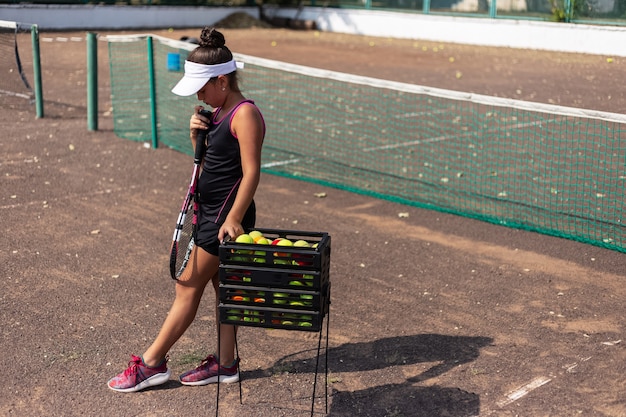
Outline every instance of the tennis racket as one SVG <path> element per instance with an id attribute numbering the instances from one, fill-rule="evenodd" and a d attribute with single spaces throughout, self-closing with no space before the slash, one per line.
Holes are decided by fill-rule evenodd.
<path id="1" fill-rule="evenodd" d="M 176 223 L 170 255 L 170 270 L 171 278 L 175 280 L 179 279 L 187 264 L 194 246 L 194 240 L 197 221 L 198 206 L 197 189 L 197 184 L 200 173 L 202 159 L 204 154 L 204 145 L 208 130 L 199 130 L 196 141 L 193 171 L 189 187 Z M 203 111 L 204 114 L 210 118 L 210 112 Z"/>

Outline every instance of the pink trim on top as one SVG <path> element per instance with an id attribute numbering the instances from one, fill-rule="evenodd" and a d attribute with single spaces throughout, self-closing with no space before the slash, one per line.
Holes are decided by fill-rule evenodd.
<path id="1" fill-rule="evenodd" d="M 231 189 L 228 195 L 218 213 L 215 219 L 215 223 L 217 224 L 219 219 L 220 219 L 222 212 L 223 211 L 233 192 L 237 188 L 240 183 L 242 179 L 243 178 L 239 178 L 238 180 Z"/>
<path id="2" fill-rule="evenodd" d="M 266 133 L 266 124 L 263 115 L 260 111 L 256 105 L 253 100 L 247 99 L 242 101 L 235 106 L 230 110 L 231 111 L 219 120 L 213 120 L 214 124 L 219 124 L 227 118 L 229 117 L 229 129 L 232 135 L 237 139 L 238 139 L 237 135 L 233 132 L 231 126 L 233 117 L 241 105 L 248 103 L 255 107 L 255 108 L 261 117 L 263 125 L 263 137 Z M 215 116 L 218 116 L 222 108 L 216 109 Z"/>

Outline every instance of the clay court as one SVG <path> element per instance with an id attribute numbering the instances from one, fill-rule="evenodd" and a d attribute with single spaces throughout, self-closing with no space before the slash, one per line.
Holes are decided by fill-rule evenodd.
<path id="1" fill-rule="evenodd" d="M 622 253 L 580 243 L 407 206 L 295 180 L 264 174 L 256 197 L 259 227 L 327 232 L 332 236 L 331 291 L 327 359 L 323 348 L 313 414 L 325 415 L 324 364 L 328 360 L 328 416 L 444 417 L 497 416 L 626 416 L 626 356 L 624 336 L 626 259 Z M 174 287 L 167 270 L 171 233 L 190 174 L 191 157 L 165 148 L 151 149 L 113 134 L 106 43 L 99 41 L 99 131 L 87 131 L 85 33 L 41 33 L 45 118 L 36 120 L 33 107 L 11 100 L 0 113 L 1 138 L 0 261 L 4 283 L 0 298 L 2 368 L 0 414 L 8 416 L 208 416 L 216 414 L 216 386 L 184 387 L 174 378 L 214 351 L 214 295 L 207 291 L 195 322 L 170 353 L 171 382 L 136 394 L 120 394 L 107 389 L 106 380 L 125 368 L 131 354 L 141 354 L 156 334 L 173 299 Z M 620 113 L 626 112 L 626 96 L 623 91 L 625 58 L 599 56 L 516 50 L 279 29 L 223 29 L 229 47 L 235 52 L 368 76 L 449 89 Z M 242 327 L 238 337 L 242 376 L 242 404 L 238 384 L 220 385 L 219 416 L 310 416 L 319 333 Z M 197 36 L 199 30 L 151 31 L 168 37 Z"/>

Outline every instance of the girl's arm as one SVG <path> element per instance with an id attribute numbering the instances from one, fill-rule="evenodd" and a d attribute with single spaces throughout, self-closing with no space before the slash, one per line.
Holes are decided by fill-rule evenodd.
<path id="1" fill-rule="evenodd" d="M 238 138 L 240 149 L 243 176 L 232 208 L 228 214 L 218 234 L 218 238 L 221 242 L 227 234 L 234 238 L 238 236 L 244 232 L 241 223 L 246 212 L 252 201 L 260 179 L 261 151 L 264 135 L 264 123 L 261 115 L 255 105 L 244 104 L 237 111 L 233 117 L 231 124 L 231 129 L 234 135 Z"/>

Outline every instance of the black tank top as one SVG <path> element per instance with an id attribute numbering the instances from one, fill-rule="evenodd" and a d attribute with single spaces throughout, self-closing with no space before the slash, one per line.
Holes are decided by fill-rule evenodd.
<path id="1" fill-rule="evenodd" d="M 220 120 L 214 120 L 210 127 L 207 137 L 206 151 L 204 156 L 203 169 L 199 179 L 198 185 L 200 209 L 200 216 L 203 221 L 209 221 L 219 224 L 223 223 L 233 204 L 243 175 L 241 161 L 239 142 L 237 138 L 232 134 L 230 126 L 232 118 L 241 105 L 247 103 L 254 104 L 253 100 L 244 100 L 238 104 L 226 115 L 219 114 L 219 107 L 213 114 L 213 119 L 219 116 Z"/>

